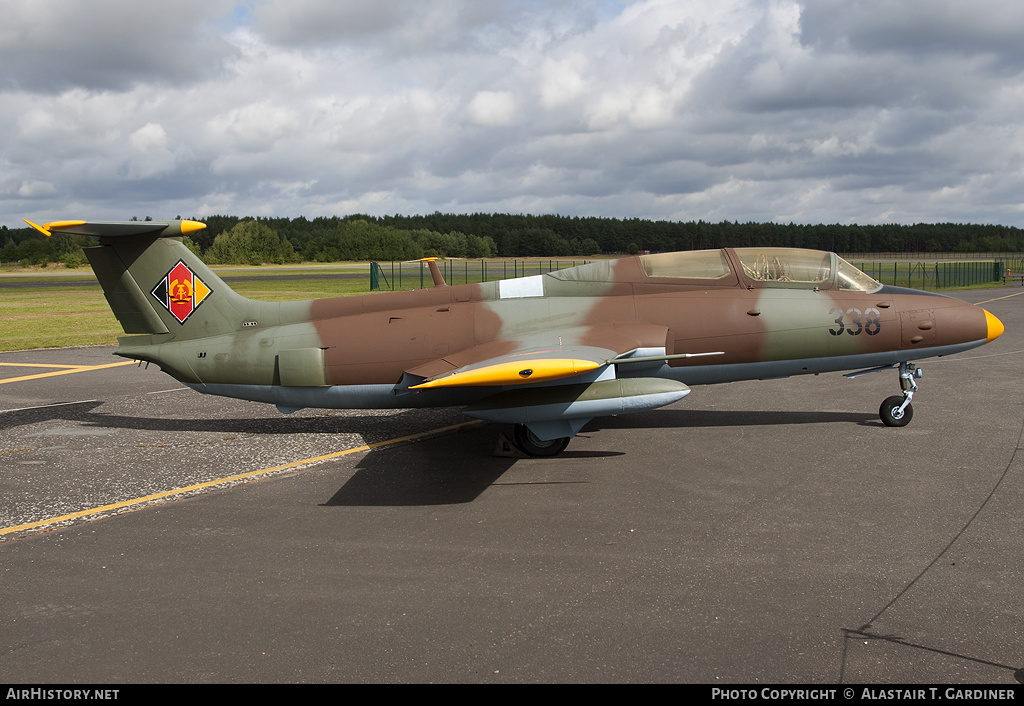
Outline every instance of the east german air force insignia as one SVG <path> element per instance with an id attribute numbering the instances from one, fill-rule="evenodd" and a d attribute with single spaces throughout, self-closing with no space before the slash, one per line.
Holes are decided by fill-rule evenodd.
<path id="1" fill-rule="evenodd" d="M 191 270 L 183 261 L 179 260 L 176 264 L 155 287 L 151 293 L 182 325 L 201 303 L 211 294 L 211 290 Z"/>

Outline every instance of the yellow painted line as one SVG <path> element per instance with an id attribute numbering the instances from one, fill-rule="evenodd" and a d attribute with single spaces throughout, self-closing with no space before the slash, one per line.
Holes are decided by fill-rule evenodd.
<path id="1" fill-rule="evenodd" d="M 1018 293 L 992 299 L 979 302 L 976 303 L 976 305 L 980 305 L 1008 298 L 1010 298 L 1022 295 L 1024 292 L 1018 292 Z"/>
<path id="2" fill-rule="evenodd" d="M 136 361 L 126 361 L 123 362 L 92 366 L 79 366 L 68 369 L 11 378 L 0 379 L 0 384 L 24 381 L 68 374 L 98 370 L 128 365 L 136 364 Z"/>
<path id="3" fill-rule="evenodd" d="M 334 459 L 361 452 L 480 425 L 483 421 L 471 421 L 374 443 L 272 467 L 234 475 L 188 486 L 102 506 L 39 521 L 21 524 L 0 529 L 0 536 L 7 534 L 29 530 L 57 523 L 127 508 L 145 503 L 241 480 L 253 480 L 266 475 L 290 469 Z"/>
<path id="4" fill-rule="evenodd" d="M 0 366 L 11 367 L 28 367 L 43 368 L 66 369 L 76 369 L 84 367 L 79 365 L 69 365 L 47 364 L 19 363 L 10 363 L 0 362 Z"/>

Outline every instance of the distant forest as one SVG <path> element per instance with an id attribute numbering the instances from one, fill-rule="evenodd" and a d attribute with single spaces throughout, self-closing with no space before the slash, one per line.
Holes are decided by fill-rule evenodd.
<path id="1" fill-rule="evenodd" d="M 189 245 L 211 263 L 259 264 L 265 262 L 368 260 L 406 260 L 429 256 L 468 258 L 495 257 L 566 257 L 748 246 L 784 246 L 828 250 L 843 253 L 904 252 L 1024 252 L 1024 230 L 1009 226 L 960 224 L 815 225 L 693 221 L 679 222 L 587 217 L 435 213 L 430 215 L 377 217 L 364 215 L 314 218 L 246 218 L 219 215 L 201 219 L 208 228 L 193 235 Z M 81 249 L 90 240 L 58 234 L 48 240 L 31 229 L 4 229 L 0 230 L 0 262 L 19 262 L 25 265 L 62 262 L 71 266 L 85 262 Z"/>

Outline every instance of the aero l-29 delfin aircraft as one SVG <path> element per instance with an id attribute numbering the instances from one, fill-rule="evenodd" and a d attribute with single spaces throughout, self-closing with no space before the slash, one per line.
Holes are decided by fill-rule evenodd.
<path id="1" fill-rule="evenodd" d="M 116 317 L 129 336 L 119 338 L 117 355 L 151 363 L 198 392 L 275 404 L 284 414 L 303 408 L 414 408 L 461 405 L 469 417 L 514 425 L 512 440 L 525 455 L 557 456 L 590 418 L 662 407 L 686 396 L 693 385 L 839 371 L 872 372 L 897 368 L 902 392 L 883 401 L 879 415 L 887 426 L 907 425 L 920 371 L 911 360 L 957 353 L 991 342 L 1004 331 L 1001 321 L 985 310 L 950 297 L 880 284 L 833 253 L 801 249 L 733 248 L 645 255 L 592 263 L 547 274 L 476 284 L 446 286 L 435 263 L 429 263 L 435 286 L 424 290 L 279 303 L 254 301 L 235 293 L 182 243 L 182 236 L 206 226 L 186 220 L 165 222 L 56 222 L 34 227 L 45 234 L 59 232 L 95 236 L 100 244 L 85 251 Z"/>

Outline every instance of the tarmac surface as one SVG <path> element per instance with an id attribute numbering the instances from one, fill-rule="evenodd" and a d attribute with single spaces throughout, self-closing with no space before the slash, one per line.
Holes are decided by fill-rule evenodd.
<path id="1" fill-rule="evenodd" d="M 483 682 L 685 682 L 711 684 L 961 683 L 1018 684 L 1024 667 L 1024 502 L 1024 295 L 1019 287 L 956 294 L 984 305 L 1007 325 L 999 341 L 955 357 L 919 361 L 924 373 L 912 423 L 904 429 L 884 428 L 876 414 L 881 400 L 900 391 L 895 371 L 848 380 L 838 374 L 700 387 L 677 405 L 645 413 L 595 420 L 555 459 L 517 459 L 492 455 L 501 427 L 466 422 L 457 410 L 365 412 L 308 410 L 284 417 L 271 406 L 198 395 L 152 367 L 123 366 L 108 347 L 0 353 L 0 681 L 17 683 Z"/>

